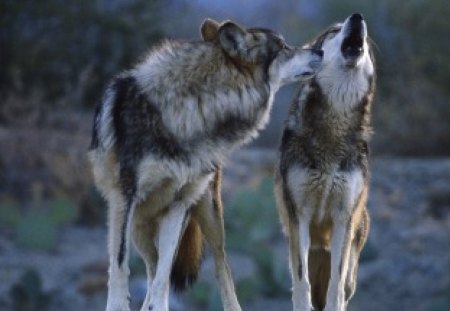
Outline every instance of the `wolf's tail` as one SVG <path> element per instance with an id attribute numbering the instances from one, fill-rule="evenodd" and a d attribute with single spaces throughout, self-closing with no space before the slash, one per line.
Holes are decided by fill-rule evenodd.
<path id="1" fill-rule="evenodd" d="M 178 253 L 172 268 L 171 277 L 171 286 L 177 291 L 181 291 L 193 284 L 197 277 L 201 262 L 203 250 L 203 236 L 199 224 L 195 218 L 191 217 L 179 245 Z"/>
<path id="2" fill-rule="evenodd" d="M 309 251 L 309 273 L 311 284 L 311 293 L 312 303 L 315 310 L 323 310 L 325 306 L 329 279 L 330 277 L 330 268 L 331 260 L 329 251 L 322 249 L 315 249 Z"/>

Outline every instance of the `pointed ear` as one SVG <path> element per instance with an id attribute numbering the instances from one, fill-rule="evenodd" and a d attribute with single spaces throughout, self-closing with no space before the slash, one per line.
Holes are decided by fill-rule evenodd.
<path id="1" fill-rule="evenodd" d="M 244 50 L 246 49 L 246 36 L 247 32 L 242 28 L 238 25 L 230 21 L 227 21 L 219 27 L 218 31 L 219 37 L 219 41 L 223 49 L 231 56 L 236 56 Z"/>
<path id="2" fill-rule="evenodd" d="M 203 22 L 200 29 L 201 35 L 203 40 L 207 42 L 214 41 L 218 36 L 219 23 L 216 21 L 212 19 L 208 18 L 206 18 Z"/>

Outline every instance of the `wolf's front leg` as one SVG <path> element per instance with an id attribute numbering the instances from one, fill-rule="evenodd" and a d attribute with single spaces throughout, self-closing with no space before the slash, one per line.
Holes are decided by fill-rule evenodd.
<path id="1" fill-rule="evenodd" d="M 357 202 L 361 199 L 365 185 L 363 175 L 361 171 L 357 170 L 350 173 L 346 180 L 346 184 L 343 190 L 343 194 L 341 206 L 336 206 L 332 215 L 333 221 L 333 225 L 331 243 L 331 266 L 330 279 L 327 294 L 326 305 L 324 311 L 346 311 L 345 290 L 345 284 L 348 272 L 352 238 L 353 240 L 354 228 L 353 219 Z"/>
<path id="2" fill-rule="evenodd" d="M 349 220 L 344 222 L 337 222 L 333 223 L 331 247 L 331 266 L 330 279 L 327 294 L 326 306 L 324 311 L 346 311 L 345 290 L 345 283 L 349 266 L 349 259 L 351 244 L 351 221 Z"/>
<path id="3" fill-rule="evenodd" d="M 109 208 L 108 240 L 109 262 L 109 269 L 108 292 L 106 311 L 129 311 L 129 295 L 128 282 L 129 272 L 128 261 L 129 235 L 129 222 L 132 211 L 132 203 L 127 204 L 123 196 L 118 193 L 114 193 L 108 198 Z"/>
<path id="4" fill-rule="evenodd" d="M 293 284 L 293 297 L 294 311 L 308 311 L 312 310 L 311 297 L 311 288 L 308 270 L 308 259 L 310 243 L 309 228 L 309 220 L 307 219 L 300 218 L 298 224 L 290 220 L 289 229 L 290 264 Z"/>

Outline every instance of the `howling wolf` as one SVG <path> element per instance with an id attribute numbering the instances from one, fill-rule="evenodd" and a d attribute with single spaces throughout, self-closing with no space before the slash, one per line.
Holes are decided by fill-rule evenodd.
<path id="1" fill-rule="evenodd" d="M 108 247 L 110 259 L 107 306 L 106 311 L 128 311 L 128 263 L 129 242 L 131 235 L 138 251 L 146 263 L 148 282 L 148 291 L 141 310 L 167 311 L 170 276 L 175 287 L 183 287 L 195 279 L 201 255 L 203 234 L 212 248 L 224 310 L 240 311 L 225 254 L 223 222 L 219 198 L 212 191 L 220 176 L 213 180 L 214 173 L 231 151 L 257 135 L 267 122 L 275 92 L 284 84 L 311 78 L 321 63 L 322 52 L 311 48 L 295 48 L 288 46 L 280 35 L 271 30 L 260 28 L 244 28 L 231 21 L 220 23 L 207 19 L 202 26 L 203 42 L 167 41 L 152 50 L 144 61 L 113 79 L 95 113 L 90 158 L 96 183 L 109 205 Z"/>
<path id="2" fill-rule="evenodd" d="M 371 109 L 375 88 L 375 78 L 374 61 L 368 41 L 366 24 L 361 14 L 352 14 L 343 23 L 332 26 L 307 46 L 317 49 L 322 49 L 324 53 L 323 63 L 313 79 L 301 83 L 299 92 L 291 106 L 282 138 L 275 174 L 275 189 L 278 210 L 284 230 L 289 240 L 289 259 L 293 284 L 293 302 L 295 311 L 310 311 L 314 305 L 314 310 L 343 311 L 354 292 L 359 255 L 366 240 L 369 228 L 369 216 L 366 208 L 369 178 L 368 143 L 371 132 L 370 121 Z"/>

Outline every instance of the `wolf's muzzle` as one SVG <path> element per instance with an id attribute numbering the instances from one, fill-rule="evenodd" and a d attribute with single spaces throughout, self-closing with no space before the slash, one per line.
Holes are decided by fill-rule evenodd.
<path id="1" fill-rule="evenodd" d="M 357 61 L 358 57 L 362 55 L 364 51 L 364 42 L 366 34 L 366 27 L 363 16 L 359 13 L 355 13 L 349 17 L 345 23 L 344 28 L 344 38 L 342 42 L 341 49 L 342 54 L 347 60 L 352 61 Z"/>

